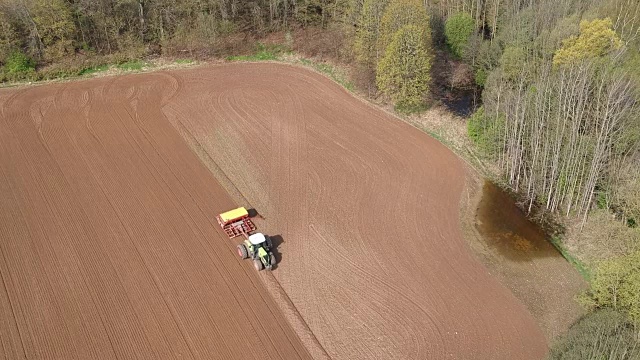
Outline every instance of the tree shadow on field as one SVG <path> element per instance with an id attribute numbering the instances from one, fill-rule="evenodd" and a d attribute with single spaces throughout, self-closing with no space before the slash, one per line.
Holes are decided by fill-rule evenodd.
<path id="1" fill-rule="evenodd" d="M 274 235 L 270 236 L 273 246 L 272 250 L 275 256 L 276 260 L 276 265 L 272 269 L 276 269 L 282 260 L 283 259 L 283 255 L 282 254 L 279 250 L 280 245 L 284 243 L 284 241 L 281 235 Z"/>

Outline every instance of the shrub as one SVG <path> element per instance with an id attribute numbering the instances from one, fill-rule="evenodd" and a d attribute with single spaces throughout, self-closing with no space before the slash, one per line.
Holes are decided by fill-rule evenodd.
<path id="1" fill-rule="evenodd" d="M 637 341 L 634 328 L 626 319 L 622 313 L 609 309 L 604 309 L 586 315 L 572 326 L 566 335 L 560 338 L 552 347 L 548 359 L 557 360 L 592 360 L 600 359 L 615 360 L 638 359 L 640 355 L 640 346 Z"/>
<path id="2" fill-rule="evenodd" d="M 610 211 L 606 204 L 602 204 L 603 208 L 597 208 L 592 210 L 589 216 L 589 221 L 584 226 L 579 235 L 580 252 L 584 253 L 583 258 L 588 262 L 594 264 L 602 260 L 627 255 L 636 251 L 640 250 L 640 228 L 629 227 L 624 220 L 617 219 L 615 214 Z M 606 202 L 603 198 L 604 193 L 600 193 L 596 200 L 596 204 Z"/>
<path id="3" fill-rule="evenodd" d="M 487 78 L 488 77 L 487 70 L 481 68 L 475 71 L 475 77 L 474 79 L 477 86 L 483 87 L 485 86 Z"/>
<path id="4" fill-rule="evenodd" d="M 24 74 L 32 72 L 35 70 L 35 64 L 33 60 L 23 53 L 19 51 L 13 51 L 6 60 L 5 71 L 9 74 Z"/>
<path id="5" fill-rule="evenodd" d="M 453 54 L 459 58 L 463 56 L 464 49 L 471 35 L 473 34 L 475 26 L 473 18 L 469 15 L 465 13 L 458 13 L 448 18 L 445 23 L 445 32 L 446 42 Z"/>
<path id="6" fill-rule="evenodd" d="M 35 62 L 26 55 L 18 51 L 13 51 L 6 59 L 5 65 L 0 70 L 0 82 L 30 80 L 35 79 Z"/>
<path id="7" fill-rule="evenodd" d="M 589 300 L 592 307 L 599 308 L 612 308 L 627 313 L 631 321 L 636 325 L 640 325 L 640 250 L 631 254 L 607 260 L 600 263 L 597 267 L 591 282 L 591 288 L 583 299 Z"/>
<path id="8" fill-rule="evenodd" d="M 290 53 L 291 51 L 286 45 L 278 44 L 266 44 L 258 42 L 255 49 L 255 53 L 251 55 L 234 56 L 230 56 L 225 59 L 232 61 L 266 61 L 277 60 L 284 54 Z"/>
<path id="9" fill-rule="evenodd" d="M 467 134 L 473 142 L 485 155 L 492 156 L 497 153 L 499 141 L 497 139 L 504 126 L 504 121 L 502 117 L 495 119 L 485 116 L 484 107 L 481 106 L 469 119 L 467 123 Z"/>

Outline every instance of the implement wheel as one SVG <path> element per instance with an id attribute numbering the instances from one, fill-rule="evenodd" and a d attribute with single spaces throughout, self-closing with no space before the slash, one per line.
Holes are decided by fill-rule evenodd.
<path id="1" fill-rule="evenodd" d="M 255 259 L 253 260 L 254 264 L 254 268 L 255 267 L 257 271 L 259 271 L 263 270 L 264 266 L 261 260 L 259 259 Z"/>
<path id="2" fill-rule="evenodd" d="M 237 247 L 237 251 L 239 255 L 242 259 L 247 259 L 249 255 L 246 246 L 243 244 L 239 244 Z"/>

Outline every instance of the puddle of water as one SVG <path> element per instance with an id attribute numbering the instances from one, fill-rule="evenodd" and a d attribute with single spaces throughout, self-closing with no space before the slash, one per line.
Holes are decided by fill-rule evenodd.
<path id="1" fill-rule="evenodd" d="M 534 258 L 547 257 L 563 257 L 549 241 L 548 237 L 541 227 L 527 219 L 526 215 L 516 204 L 511 196 L 493 183 L 485 181 L 482 198 L 476 213 L 475 226 L 489 246 L 496 249 L 509 260 L 516 261 L 527 261 Z"/>

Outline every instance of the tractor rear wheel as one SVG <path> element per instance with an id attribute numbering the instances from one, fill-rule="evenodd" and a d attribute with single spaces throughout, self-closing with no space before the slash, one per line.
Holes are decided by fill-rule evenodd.
<path id="1" fill-rule="evenodd" d="M 266 243 L 269 249 L 272 249 L 273 247 L 273 243 L 271 237 L 267 236 L 265 237 Z"/>
<path id="2" fill-rule="evenodd" d="M 270 253 L 270 264 L 272 268 L 276 263 L 276 258 L 274 253 Z"/>
<path id="3" fill-rule="evenodd" d="M 239 255 L 242 259 L 247 259 L 249 255 L 248 256 L 248 251 L 245 245 L 244 244 L 240 244 L 237 246 L 237 250 Z"/>
<path id="4" fill-rule="evenodd" d="M 264 266 L 261 260 L 259 259 L 254 259 L 254 267 L 255 267 L 257 271 L 259 271 L 263 270 Z"/>

